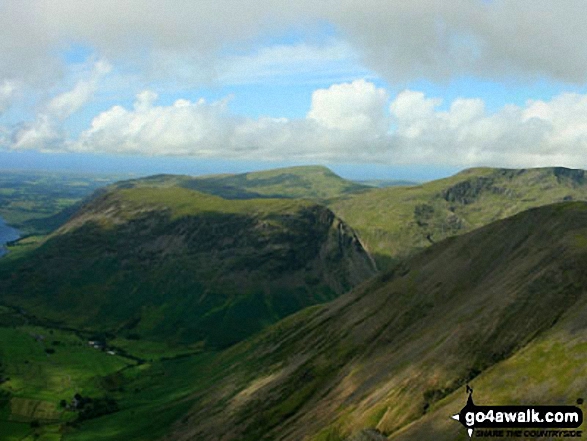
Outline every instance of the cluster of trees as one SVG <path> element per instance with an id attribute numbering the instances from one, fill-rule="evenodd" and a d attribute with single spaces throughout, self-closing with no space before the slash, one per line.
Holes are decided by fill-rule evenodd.
<path id="1" fill-rule="evenodd" d="M 65 399 L 61 400 L 60 405 L 63 408 L 67 408 L 71 410 L 78 411 L 78 416 L 77 421 L 82 421 L 113 413 L 119 410 L 118 403 L 111 397 L 94 398 L 88 397 L 84 397 L 80 394 L 76 393 L 70 403 L 69 405 Z"/>

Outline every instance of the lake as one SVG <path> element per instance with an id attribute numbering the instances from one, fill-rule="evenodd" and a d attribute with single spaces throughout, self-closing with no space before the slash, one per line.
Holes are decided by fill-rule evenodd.
<path id="1" fill-rule="evenodd" d="M 3 256 L 7 251 L 4 245 L 8 242 L 18 239 L 20 235 L 18 230 L 7 225 L 0 216 L 0 256 Z"/>

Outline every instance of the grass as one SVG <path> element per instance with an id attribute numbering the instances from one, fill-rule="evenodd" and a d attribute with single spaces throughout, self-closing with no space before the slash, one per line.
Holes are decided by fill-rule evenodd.
<path id="1" fill-rule="evenodd" d="M 61 430 L 64 424 L 75 419 L 76 413 L 61 408 L 60 401 L 64 400 L 69 403 L 77 392 L 85 396 L 100 397 L 108 393 L 102 383 L 102 378 L 119 371 L 133 364 L 130 360 L 117 356 L 113 356 L 89 347 L 86 340 L 82 339 L 75 333 L 54 328 L 27 324 L 28 319 L 8 308 L 2 306 L 0 313 L 0 376 L 3 380 L 0 384 L 0 436 L 1 440 L 25 440 L 40 439 L 61 441 Z M 40 427 L 32 428 L 32 422 L 38 422 Z"/>
<path id="2" fill-rule="evenodd" d="M 195 177 L 172 175 L 158 175 L 119 183 L 115 187 L 122 188 L 160 188 L 183 187 L 228 199 L 237 199 L 284 198 L 288 199 L 297 198 L 319 200 L 324 200 L 338 196 L 362 191 L 370 187 L 346 180 L 335 174 L 327 168 L 322 166 L 298 166 L 264 171 L 236 174 L 211 175 Z"/>
<path id="3" fill-rule="evenodd" d="M 586 391 L 584 318 L 587 305 L 584 292 L 587 249 L 569 240 L 584 230 L 587 220 L 586 203 L 569 203 L 532 210 L 429 248 L 400 267 L 329 304 L 296 314 L 222 354 L 215 361 L 219 369 L 226 369 L 223 380 L 202 391 L 202 398 L 190 412 L 189 423 L 180 424 L 171 436 L 182 440 L 192 437 L 260 440 L 277 438 L 294 439 L 348 435 L 373 426 L 386 435 L 398 434 L 399 439 L 457 439 L 459 426 L 451 426 L 449 409 L 436 414 L 438 407 L 470 381 L 477 390 L 489 390 L 488 399 L 497 400 L 499 389 L 511 395 L 519 390 L 519 399 L 538 404 L 571 404 Z M 437 414 L 434 425 L 401 437 L 402 429 L 416 426 Z M 504 369 L 480 386 L 481 379 L 502 365 Z M 227 368 L 222 367 L 222 360 L 232 360 Z M 458 412 L 466 401 L 460 395 Z M 498 377 L 503 386 L 493 386 Z"/>
<path id="4" fill-rule="evenodd" d="M 578 398 L 583 398 L 587 393 L 587 336 L 584 329 L 579 332 L 570 333 L 566 328 L 569 323 L 577 320 L 570 315 L 549 333 L 540 337 L 509 358 L 497 364 L 481 374 L 471 384 L 474 390 L 475 401 L 477 405 L 575 405 Z M 455 431 L 463 427 L 447 425 L 443 423 L 447 415 L 458 413 L 467 400 L 464 389 L 460 388 L 434 405 L 429 414 L 391 439 L 396 441 L 414 439 L 433 439 L 442 441 L 455 439 Z M 443 427 L 442 431 L 437 429 L 434 438 L 424 435 L 434 427 Z M 579 430 L 586 431 L 585 422 Z"/>
<path id="5" fill-rule="evenodd" d="M 295 200 L 279 199 L 234 200 L 229 202 L 221 197 L 206 194 L 183 188 L 157 188 L 143 187 L 132 189 L 125 189 L 115 193 L 115 200 L 128 204 L 129 213 L 135 210 L 143 210 L 148 207 L 171 210 L 172 219 L 199 214 L 207 214 L 214 215 L 219 213 L 228 214 L 261 215 L 276 213 L 283 215 L 294 214 L 303 208 L 311 207 L 313 203 Z"/>
<path id="6" fill-rule="evenodd" d="M 226 197 L 233 198 L 269 197 L 276 198 L 301 198 L 322 200 L 346 194 L 362 191 L 368 187 L 339 177 L 327 168 L 320 166 L 300 166 L 234 175 L 204 177 L 182 184 L 191 188 L 207 191 Z"/>
<path id="7" fill-rule="evenodd" d="M 9 314 L 21 316 L 10 308 L 0 307 L 0 339 L 3 343 L 0 349 L 0 378 L 9 379 L 0 384 L 0 410 L 0 439 L 8 441 L 47 440 L 55 441 L 74 440 L 110 440 L 114 439 L 145 440 L 156 439 L 167 431 L 169 426 L 188 410 L 193 403 L 192 395 L 201 388 L 214 382 L 216 373 L 208 371 L 208 365 L 215 355 L 211 353 L 185 354 L 185 350 L 197 348 L 173 348 L 153 342 L 117 339 L 113 341 L 134 356 L 162 356 L 163 360 L 139 364 L 127 358 L 111 355 L 90 347 L 86 339 L 73 332 L 39 325 L 15 325 L 19 320 L 8 320 Z M 68 426 L 76 417 L 76 412 L 62 409 L 59 402 L 64 399 L 69 402 L 76 393 L 96 398 L 107 396 L 115 398 L 120 410 L 109 415 Z M 41 423 L 35 428 L 30 424 L 34 421 Z M 46 349 L 55 349 L 54 353 L 48 354 Z M 172 355 L 179 358 L 165 360 Z"/>
<path id="8" fill-rule="evenodd" d="M 165 342 L 146 340 L 126 339 L 121 337 L 117 337 L 109 341 L 109 345 L 113 347 L 122 349 L 123 351 L 150 362 L 155 361 L 159 361 L 162 359 L 168 359 L 188 356 L 200 353 L 203 349 L 203 342 L 187 345 L 173 345 Z"/>
<path id="9" fill-rule="evenodd" d="M 64 441 L 85 441 L 118 439 L 135 440 L 145 440 L 156 439 L 167 432 L 169 426 L 187 412 L 194 402 L 193 394 L 214 382 L 215 374 L 209 371 L 208 366 L 215 355 L 211 353 L 204 353 L 196 356 L 138 366 L 124 371 L 122 381 L 123 386 L 126 392 L 119 397 L 120 411 L 112 415 L 84 423 L 79 429 L 71 432 L 64 437 Z"/>
<path id="10" fill-rule="evenodd" d="M 113 182 L 122 176 L 108 175 L 80 174 L 49 172 L 0 171 L 0 215 L 8 224 L 19 229 L 25 234 L 46 234 L 56 228 L 74 213 L 70 210 L 83 199 L 89 196 L 97 189 Z"/>
<path id="11" fill-rule="evenodd" d="M 93 383 L 95 378 L 118 370 L 128 365 L 129 361 L 119 357 L 109 355 L 89 347 L 87 342 L 68 332 L 31 326 L 20 326 L 16 328 L 0 327 L 0 338 L 4 343 L 1 350 L 1 356 L 6 364 L 3 374 L 11 380 L 2 385 L 2 389 L 18 397 L 50 402 L 56 405 L 60 399 L 69 398 L 78 392 L 93 394 L 100 387 Z M 42 371 L 38 370 L 40 365 L 44 366 Z M 46 350 L 54 350 L 50 355 Z"/>
<path id="12" fill-rule="evenodd" d="M 355 195 L 348 195 L 330 200 L 329 207 L 358 232 L 363 242 L 382 268 L 390 267 L 396 262 L 447 237 L 467 232 L 499 219 L 505 218 L 530 208 L 567 200 L 587 200 L 587 184 L 579 171 L 555 168 L 516 170 L 480 168 L 467 170 L 451 177 L 415 186 L 374 189 Z"/>
<path id="13" fill-rule="evenodd" d="M 275 255 L 239 254 L 243 249 L 259 250 L 258 244 L 277 231 L 287 242 L 270 242 L 272 251 L 294 239 L 306 251 L 317 237 L 305 235 L 317 221 L 300 222 L 299 213 L 314 207 L 311 203 L 267 198 L 226 201 L 216 196 L 169 187 L 162 176 L 158 187 L 121 188 L 103 198 L 99 209 L 81 214 L 89 219 L 112 207 L 109 230 L 94 222 L 60 231 L 53 239 L 19 244 L 1 267 L 5 281 L 19 273 L 20 300 L 36 289 L 52 301 L 41 308 L 33 295 L 27 305 L 66 323 L 112 332 L 109 343 L 145 361 L 141 364 L 89 348 L 80 333 L 41 324 L 6 307 L 0 307 L 0 342 L 0 376 L 11 377 L 0 388 L 10 396 L 0 403 L 0 432 L 11 439 L 90 440 L 151 440 L 166 435 L 195 439 L 222 438 L 257 440 L 283 437 L 338 441 L 366 427 L 375 427 L 397 439 L 466 439 L 461 428 L 446 417 L 464 404 L 462 386 L 469 381 L 485 403 L 552 402 L 567 404 L 587 392 L 585 319 L 586 203 L 569 203 L 533 210 L 437 245 L 327 306 L 313 306 L 220 353 L 208 350 L 200 334 L 191 346 L 184 346 L 178 328 L 190 335 L 217 325 L 223 332 L 217 338 L 246 338 L 297 306 L 289 302 L 310 291 L 321 302 L 331 295 L 316 288 L 313 274 L 285 277 L 286 283 L 261 290 L 243 289 L 244 281 L 261 280 L 280 274 Z M 580 176 L 560 174 L 557 170 L 517 173 L 480 169 L 424 186 L 370 192 L 334 202 L 350 218 L 364 222 L 363 241 L 379 240 L 380 251 L 392 260 L 414 248 L 403 248 L 410 239 L 423 247 L 443 236 L 452 214 L 463 221 L 452 233 L 465 233 L 468 229 L 552 198 L 582 197 Z M 57 402 L 74 391 L 96 396 L 112 396 L 120 411 L 81 423 L 79 427 L 63 426 L 76 415 L 59 410 Z M 162 237 L 180 236 L 179 231 L 198 231 L 198 245 L 212 238 L 212 249 L 193 261 L 197 248 L 181 255 L 186 238 L 157 247 Z M 235 322 L 264 310 L 262 323 Z M 312 290 L 290 289 L 292 280 L 312 283 Z M 220 290 L 230 276 L 241 294 Z M 298 261 L 285 253 L 285 267 L 291 269 Z M 242 240 L 237 247 L 226 247 L 226 237 Z M 249 226 L 268 225 L 271 235 Z M 43 422 L 39 429 L 29 427 L 34 418 Z M 202 299 L 202 309 L 188 309 Z M 234 277 L 244 268 L 246 277 Z"/>

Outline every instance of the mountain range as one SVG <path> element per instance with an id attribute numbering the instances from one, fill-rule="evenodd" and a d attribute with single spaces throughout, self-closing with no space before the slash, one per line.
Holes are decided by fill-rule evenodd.
<path id="1" fill-rule="evenodd" d="M 0 352 L 0 429 L 19 431 L 10 441 L 36 435 L 53 440 L 306 440 L 311 441 L 468 440 L 463 426 L 449 418 L 466 404 L 466 385 L 473 387 L 476 404 L 574 404 L 587 393 L 587 185 L 584 171 L 559 168 L 525 169 L 471 169 L 442 180 L 405 187 L 374 188 L 344 180 L 323 167 L 296 167 L 265 172 L 201 177 L 162 175 L 118 182 L 97 191 L 64 223 L 45 238 L 17 242 L 0 262 L 0 334 L 6 341 Z M 74 390 L 117 405 L 84 421 L 57 407 L 57 395 Z M 74 365 L 73 348 L 91 335 L 112 343 L 111 355 L 84 351 L 99 367 Z M 44 336 L 54 334 L 71 345 L 47 345 Z M 22 387 L 34 375 L 45 380 L 33 388 Z M 60 363 L 70 380 L 57 374 L 54 363 Z M 33 339 L 27 356 L 21 356 L 24 342 Z M 25 425 L 42 418 L 40 427 L 26 430 Z"/>

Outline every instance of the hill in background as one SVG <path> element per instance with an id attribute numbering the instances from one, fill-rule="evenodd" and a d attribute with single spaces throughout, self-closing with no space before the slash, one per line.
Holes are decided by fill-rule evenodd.
<path id="1" fill-rule="evenodd" d="M 127 188 L 139 186 L 159 187 L 178 186 L 199 191 L 229 199 L 278 198 L 294 198 L 323 200 L 347 194 L 363 191 L 371 187 L 341 178 L 326 167 L 320 166 L 300 166 L 239 174 L 229 174 L 194 177 L 173 175 L 161 175 L 118 183 L 118 188 Z"/>
<path id="2" fill-rule="evenodd" d="M 587 200 L 587 179 L 585 171 L 562 168 L 503 169 L 479 168 L 466 170 L 451 177 L 411 187 L 395 187 L 375 189 L 355 195 L 348 195 L 329 202 L 329 207 L 340 217 L 355 229 L 368 250 L 375 258 L 379 267 L 384 268 L 413 253 L 445 238 L 467 232 L 499 219 L 505 218 L 530 208 L 563 201 Z"/>

